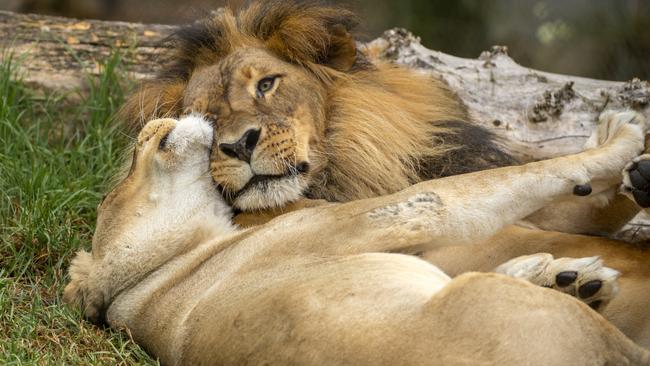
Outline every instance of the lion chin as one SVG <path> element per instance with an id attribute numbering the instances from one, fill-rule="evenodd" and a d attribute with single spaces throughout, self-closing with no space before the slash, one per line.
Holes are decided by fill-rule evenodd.
<path id="1" fill-rule="evenodd" d="M 141 118 L 176 117 L 192 113 L 199 113 L 213 122 L 215 134 L 211 157 L 211 174 L 226 198 L 239 210 L 254 210 L 280 206 L 304 196 L 331 201 L 347 201 L 393 193 L 420 181 L 513 164 L 514 160 L 500 146 L 496 138 L 486 130 L 471 122 L 462 104 L 440 79 L 371 59 L 372 51 L 358 46 L 352 35 L 356 22 L 353 14 L 345 9 L 311 3 L 296 3 L 284 1 L 255 2 L 240 10 L 225 10 L 182 28 L 169 40 L 174 53 L 158 78 L 146 82 L 124 107 L 122 114 L 137 127 L 146 122 Z M 256 185 L 252 189 L 248 181 L 258 176 L 289 177 Z"/>
<path id="2" fill-rule="evenodd" d="M 307 187 L 306 181 L 295 175 L 291 175 L 278 178 L 264 180 L 253 184 L 239 192 L 234 199 L 230 202 L 232 206 L 245 211 L 253 211 L 261 209 L 267 209 L 278 208 L 284 206 L 289 202 L 295 201 L 301 198 L 304 191 Z"/>

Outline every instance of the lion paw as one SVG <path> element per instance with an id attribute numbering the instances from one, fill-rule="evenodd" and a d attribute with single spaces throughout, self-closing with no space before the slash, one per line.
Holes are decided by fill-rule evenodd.
<path id="1" fill-rule="evenodd" d="M 499 266 L 495 271 L 512 277 L 524 279 L 541 286 L 551 288 L 577 298 L 599 312 L 617 295 L 619 289 L 617 280 L 620 273 L 614 269 L 603 266 L 602 260 L 598 257 L 570 258 L 562 258 L 554 259 L 552 255 L 545 253 L 541 253 L 532 255 L 517 257 Z"/>
<path id="2" fill-rule="evenodd" d="M 638 157 L 624 169 L 623 176 L 623 183 L 621 191 L 636 202 L 640 206 L 644 208 L 650 207 L 650 154 L 645 154 Z"/>

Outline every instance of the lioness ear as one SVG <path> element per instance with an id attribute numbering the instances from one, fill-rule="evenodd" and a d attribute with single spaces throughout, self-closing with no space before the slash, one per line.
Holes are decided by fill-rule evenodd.
<path id="1" fill-rule="evenodd" d="M 91 282 L 90 275 L 93 268 L 93 260 L 91 254 L 85 251 L 80 250 L 73 259 L 69 271 L 71 282 L 64 288 L 63 301 L 67 304 L 77 308 L 81 308 L 85 317 L 94 324 L 103 324 L 105 320 L 105 313 L 103 297 L 94 287 Z"/>

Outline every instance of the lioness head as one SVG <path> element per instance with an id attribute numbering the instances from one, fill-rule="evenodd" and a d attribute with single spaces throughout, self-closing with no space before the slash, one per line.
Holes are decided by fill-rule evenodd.
<path id="1" fill-rule="evenodd" d="M 231 231 L 230 210 L 214 187 L 209 172 L 209 151 L 212 145 L 213 133 L 212 126 L 200 117 L 190 116 L 179 121 L 172 119 L 163 119 L 152 121 L 143 128 L 136 141 L 129 174 L 99 203 L 96 229 L 92 241 L 92 252 L 79 251 L 72 261 L 70 269 L 71 282 L 65 287 L 64 300 L 68 303 L 81 307 L 88 318 L 95 322 L 101 322 L 105 311 L 112 299 L 131 284 L 135 283 L 146 273 L 167 260 L 193 243 L 199 243 L 201 238 L 212 237 L 216 231 Z"/>
<path id="2" fill-rule="evenodd" d="M 208 175 L 209 153 L 213 138 L 213 131 L 211 125 L 201 117 L 190 116 L 180 120 L 170 119 L 160 119 L 149 122 L 141 131 L 135 143 L 133 157 L 128 175 L 104 198 L 98 207 L 97 225 L 93 239 L 93 255 L 100 256 L 114 244 L 124 245 L 126 241 L 137 241 L 132 232 L 139 232 L 142 222 L 150 222 L 154 215 L 157 226 L 149 235 L 165 237 L 167 230 L 180 225 L 187 226 L 187 222 L 195 217 L 201 207 L 210 205 L 217 201 L 221 202 L 224 207 L 223 201 L 216 193 Z M 117 234 L 125 236 L 130 240 L 116 240 Z"/>

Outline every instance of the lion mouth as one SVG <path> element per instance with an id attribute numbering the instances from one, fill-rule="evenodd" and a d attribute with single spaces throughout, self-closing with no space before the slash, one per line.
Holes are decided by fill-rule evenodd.
<path id="1" fill-rule="evenodd" d="M 246 183 L 244 187 L 235 193 L 230 193 L 222 191 L 222 195 L 233 208 L 246 211 L 282 207 L 288 202 L 294 201 L 300 198 L 307 187 L 308 180 L 301 174 L 293 172 L 279 175 L 257 175 L 253 177 Z"/>
<path id="2" fill-rule="evenodd" d="M 244 192 L 252 188 L 262 188 L 268 185 L 268 183 L 272 181 L 276 181 L 288 178 L 292 178 L 297 175 L 293 173 L 285 173 L 287 174 L 273 175 L 255 175 L 245 184 L 243 188 L 236 193 L 236 197 L 240 195 Z"/>
<path id="3" fill-rule="evenodd" d="M 267 175 L 269 174 L 255 174 L 239 191 L 235 193 L 234 198 L 236 198 L 248 190 L 252 188 L 262 189 L 263 190 L 267 188 L 271 182 L 285 180 L 293 180 L 299 176 L 308 174 L 310 167 L 309 163 L 305 162 L 301 162 L 287 172 L 283 174 Z"/>
<path id="4" fill-rule="evenodd" d="M 274 207 L 280 207 L 301 197 L 309 182 L 308 177 L 310 170 L 310 164 L 307 162 L 302 162 L 292 167 L 282 174 L 254 174 L 241 188 L 236 191 L 227 189 L 216 181 L 216 187 L 223 197 L 233 208 L 247 210 L 262 209 Z"/>

